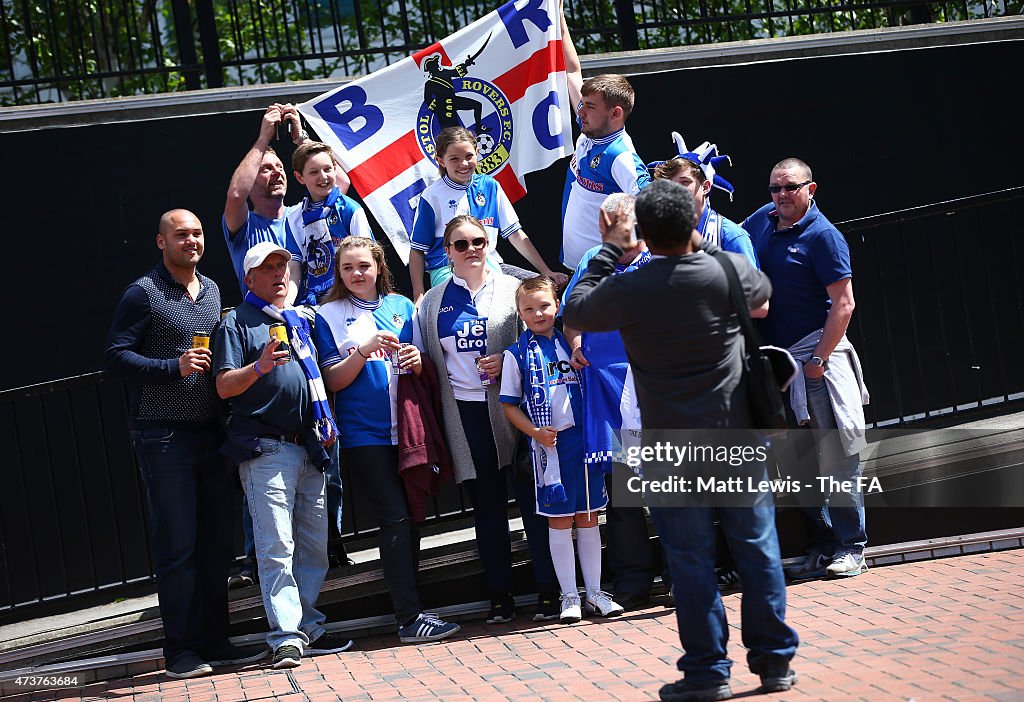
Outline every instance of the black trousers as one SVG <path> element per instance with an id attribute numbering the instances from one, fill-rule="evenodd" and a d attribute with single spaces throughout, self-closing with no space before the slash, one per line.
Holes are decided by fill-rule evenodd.
<path id="1" fill-rule="evenodd" d="M 419 598 L 417 582 L 420 546 L 419 530 L 409 515 L 404 485 L 398 473 L 398 450 L 396 446 L 366 446 L 341 449 L 341 460 L 348 468 L 361 502 L 370 506 L 378 520 L 380 557 L 385 580 L 388 584 L 397 622 L 402 626 L 415 619 L 422 610 Z"/>

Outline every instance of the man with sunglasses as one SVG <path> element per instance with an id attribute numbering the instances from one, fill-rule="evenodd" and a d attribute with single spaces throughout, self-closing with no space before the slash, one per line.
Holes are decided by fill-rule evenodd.
<path id="1" fill-rule="evenodd" d="M 842 235 L 821 212 L 814 200 L 817 186 L 808 165 L 797 158 L 788 158 L 773 166 L 769 187 L 772 201 L 748 217 L 741 226 L 749 232 L 763 272 L 769 276 L 773 289 L 768 316 L 757 321 L 764 343 L 789 349 L 795 359 L 803 364 L 803 373 L 788 392 L 792 426 L 810 428 L 812 432 L 789 432 L 786 438 L 775 442 L 775 451 L 781 467 L 791 471 L 804 483 L 820 485 L 819 476 L 826 479 L 820 489 L 801 493 L 802 505 L 813 525 L 810 548 L 803 561 L 785 570 L 790 579 L 855 576 L 866 570 L 863 553 L 867 541 L 859 453 L 866 444 L 863 406 L 869 398 L 861 376 L 859 359 L 845 334 L 855 306 L 849 248 Z M 845 481 L 854 488 L 846 491 L 835 488 Z M 804 443 L 813 438 L 814 447 Z"/>

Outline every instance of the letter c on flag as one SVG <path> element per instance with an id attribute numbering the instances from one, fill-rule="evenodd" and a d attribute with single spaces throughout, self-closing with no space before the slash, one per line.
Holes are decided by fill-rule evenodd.
<path id="1" fill-rule="evenodd" d="M 552 90 L 548 96 L 539 102 L 534 109 L 532 117 L 532 125 L 534 133 L 540 145 L 549 150 L 553 150 L 561 148 L 563 144 L 563 136 L 560 130 L 554 134 L 550 134 L 550 123 L 549 114 L 552 107 L 559 109 L 558 95 Z"/>

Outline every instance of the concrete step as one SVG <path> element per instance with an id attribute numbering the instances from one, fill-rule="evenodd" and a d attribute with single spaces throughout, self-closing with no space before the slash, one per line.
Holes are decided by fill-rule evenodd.
<path id="1" fill-rule="evenodd" d="M 156 593 L 152 592 L 76 611 L 32 619 L 0 626 L 0 670 L 48 664 L 115 651 L 128 651 L 161 641 L 163 634 Z M 383 616 L 394 625 L 377 547 L 350 549 L 349 555 L 356 565 L 332 569 L 325 580 L 318 603 L 330 620 L 341 618 L 350 619 Z M 483 573 L 476 548 L 474 528 L 464 526 L 422 538 L 419 581 L 425 604 L 436 601 L 450 606 L 436 591 L 452 590 L 454 594 L 463 592 L 477 584 L 476 593 L 486 591 L 480 580 Z M 229 591 L 229 613 L 234 633 L 247 633 L 266 628 L 265 617 L 260 591 L 257 586 Z M 530 561 L 521 518 L 510 519 L 513 567 L 522 570 Z"/>

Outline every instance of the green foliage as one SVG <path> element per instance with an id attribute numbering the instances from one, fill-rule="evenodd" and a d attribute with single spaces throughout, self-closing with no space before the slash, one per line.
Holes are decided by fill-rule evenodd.
<path id="1" fill-rule="evenodd" d="M 159 29 L 166 18 L 160 15 L 156 0 L 52 0 L 45 2 L 34 0 L 0 0 L 0 30 L 4 35 L 4 50 L 0 55 L 0 105 L 84 99 L 171 91 L 182 87 L 182 77 L 172 56 L 177 53 L 172 40 Z M 19 86 L 15 83 L 35 78 L 43 79 L 33 84 Z"/>
<path id="2" fill-rule="evenodd" d="M 198 56 L 196 65 L 183 65 L 171 0 L 0 0 L 0 106 L 186 90 L 186 78 L 207 86 L 206 65 L 223 65 L 221 80 L 226 85 L 242 85 L 366 74 L 460 29 L 501 4 L 496 0 L 481 3 L 477 0 L 191 0 L 177 4 L 190 10 L 187 24 L 192 30 L 189 42 Z M 634 16 L 640 48 L 658 48 L 981 18 L 1024 12 L 1024 0 L 977 0 L 967 3 L 938 2 L 911 5 L 869 0 L 633 0 Z M 616 0 L 566 0 L 566 13 L 573 36 L 581 55 L 622 49 Z M 197 11 L 201 6 L 213 11 L 219 57 L 204 63 Z"/>

